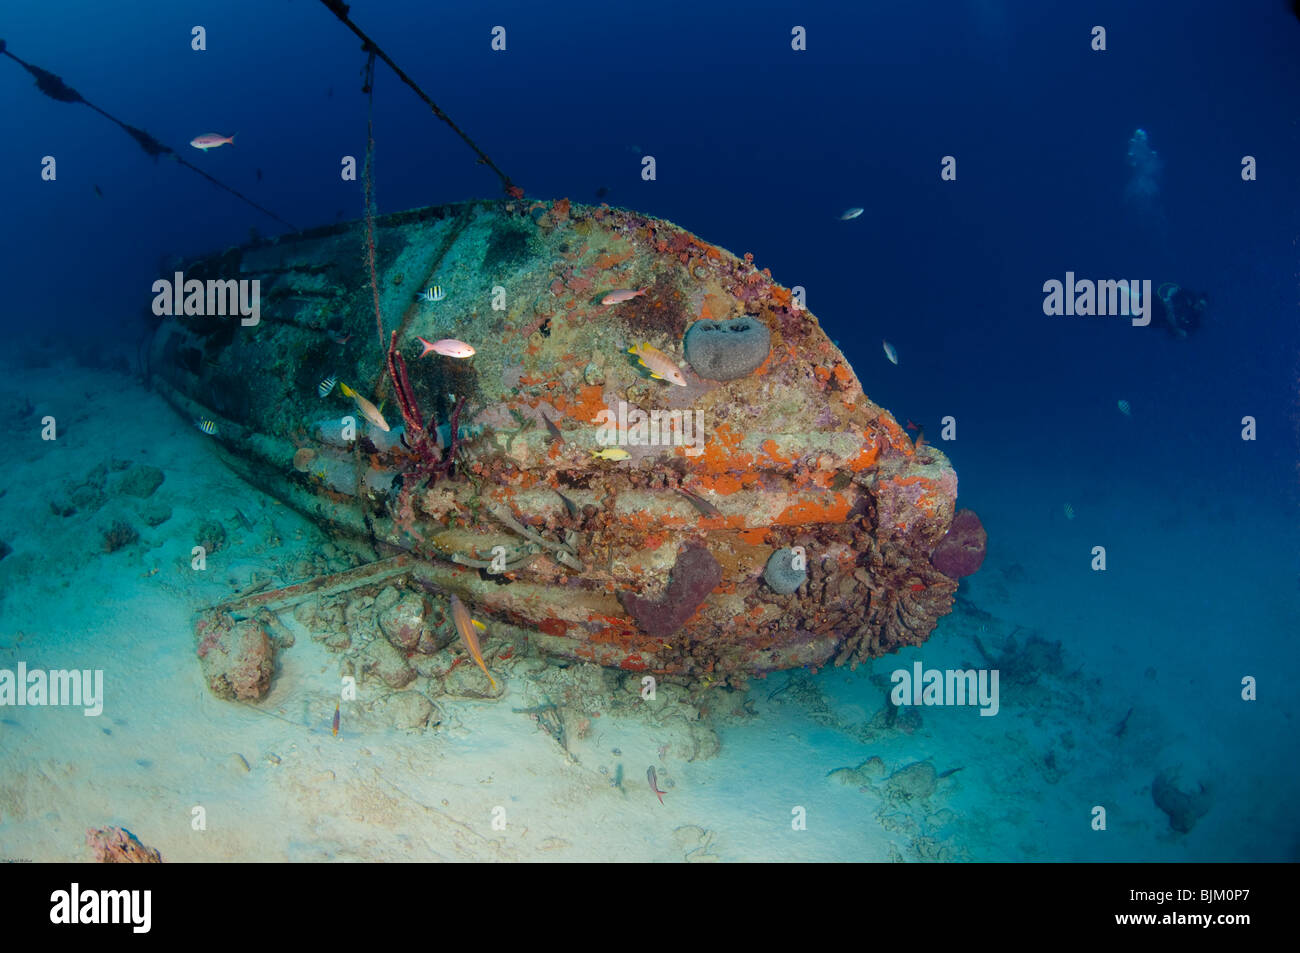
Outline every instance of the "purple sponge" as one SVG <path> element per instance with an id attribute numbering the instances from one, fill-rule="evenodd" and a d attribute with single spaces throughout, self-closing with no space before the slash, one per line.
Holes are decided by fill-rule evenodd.
<path id="1" fill-rule="evenodd" d="M 671 580 L 662 597 L 654 601 L 625 590 L 619 593 L 621 603 L 643 631 L 652 636 L 665 637 L 677 632 L 722 580 L 722 567 L 703 544 L 692 540 L 679 554 L 671 574 Z"/>
<path id="2" fill-rule="evenodd" d="M 986 554 L 987 534 L 978 516 L 970 509 L 962 509 L 955 514 L 949 529 L 932 554 L 931 562 L 935 569 L 952 579 L 958 579 L 972 574 L 980 568 Z"/>

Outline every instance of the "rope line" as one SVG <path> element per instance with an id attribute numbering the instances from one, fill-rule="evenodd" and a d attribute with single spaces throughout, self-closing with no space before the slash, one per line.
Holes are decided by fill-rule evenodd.
<path id="1" fill-rule="evenodd" d="M 323 4 L 363 42 L 363 50 L 372 56 L 377 56 L 429 107 L 436 117 L 445 123 L 477 154 L 479 163 L 487 166 L 500 178 L 504 192 L 515 198 L 522 198 L 523 192 L 455 122 L 363 31 L 348 16 L 350 7 L 341 0 L 320 0 Z"/>
<path id="2" fill-rule="evenodd" d="M 298 228 L 233 188 L 220 181 L 205 171 L 195 166 L 145 131 L 122 121 L 89 101 L 55 74 L 26 62 L 7 50 L 5 41 L 0 38 L 0 53 L 15 61 L 34 77 L 37 87 L 42 93 L 59 102 L 83 104 L 123 129 L 153 159 L 164 156 L 173 160 L 293 231 L 298 231 Z"/>

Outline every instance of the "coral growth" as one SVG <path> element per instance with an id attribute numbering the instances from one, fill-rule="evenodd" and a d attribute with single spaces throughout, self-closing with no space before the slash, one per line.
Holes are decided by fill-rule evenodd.
<path id="1" fill-rule="evenodd" d="M 955 514 L 951 526 L 932 554 L 931 559 L 933 566 L 949 578 L 959 579 L 974 573 L 980 568 L 985 556 L 987 541 L 987 534 L 978 517 L 972 510 L 962 509 Z"/>
<path id="2" fill-rule="evenodd" d="M 204 676 L 210 690 L 219 697 L 227 699 L 257 701 L 268 692 L 275 666 L 274 645 L 263 626 L 254 620 L 234 621 L 225 613 L 213 612 L 199 621 L 194 629 L 200 640 L 197 650 Z"/>
<path id="3" fill-rule="evenodd" d="M 102 537 L 103 550 L 107 553 L 113 553 L 139 540 L 139 534 L 130 524 L 123 520 L 114 520 L 110 527 L 103 532 Z"/>
<path id="4" fill-rule="evenodd" d="M 209 519 L 201 522 L 197 528 L 196 537 L 196 543 L 204 548 L 209 555 L 218 551 L 227 542 L 227 531 L 221 522 Z"/>
<path id="5" fill-rule="evenodd" d="M 155 849 L 144 846 L 133 833 L 120 827 L 107 827 L 102 829 L 88 829 L 86 835 L 86 842 L 93 852 L 95 861 L 99 863 L 162 863 L 160 853 Z"/>
<path id="6" fill-rule="evenodd" d="M 460 411 L 465 407 L 465 398 L 460 398 L 452 412 L 446 452 L 438 450 L 438 428 L 434 425 L 427 429 L 407 373 L 406 362 L 398 348 L 398 333 L 394 332 L 389 339 L 389 351 L 387 355 L 387 366 L 395 397 L 406 425 L 406 433 L 401 440 L 416 458 L 414 479 L 403 483 L 411 486 L 426 476 L 432 480 L 449 475 L 456 462 L 456 453 L 460 440 Z"/>
<path id="7" fill-rule="evenodd" d="M 666 637 L 679 630 L 722 580 L 722 567 L 702 543 L 692 540 L 679 555 L 673 569 L 670 582 L 662 597 L 652 600 L 627 591 L 619 592 L 619 598 L 626 611 L 635 619 L 642 630 L 656 637 Z"/>
<path id="8" fill-rule="evenodd" d="M 865 583 L 867 591 L 866 621 L 846 639 L 836 658 L 836 665 L 848 662 L 853 666 L 865 658 L 876 657 L 906 645 L 918 645 L 925 641 L 941 617 L 951 612 L 956 583 L 921 560 L 912 562 L 903 548 L 891 545 L 870 552 L 866 566 L 855 571 L 854 577 Z"/>

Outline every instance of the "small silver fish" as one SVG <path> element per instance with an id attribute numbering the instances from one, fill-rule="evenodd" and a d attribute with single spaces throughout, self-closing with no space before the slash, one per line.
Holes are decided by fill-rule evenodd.
<path id="1" fill-rule="evenodd" d="M 321 398 L 324 398 L 332 392 L 337 383 L 337 378 L 333 375 L 321 381 L 318 386 L 318 393 Z"/>
<path id="2" fill-rule="evenodd" d="M 217 432 L 217 424 L 212 420 L 207 418 L 203 418 L 195 421 L 195 425 L 199 430 L 208 435 L 215 435 Z"/>
<path id="3" fill-rule="evenodd" d="M 430 303 L 443 300 L 446 296 L 444 289 L 438 285 L 433 285 L 420 294 L 416 295 L 416 300 L 423 300 Z"/>
<path id="4" fill-rule="evenodd" d="M 1064 504 L 1063 511 L 1067 520 L 1073 520 L 1075 517 L 1075 512 L 1073 506 L 1068 502 Z"/>
<path id="5" fill-rule="evenodd" d="M 899 357 L 896 348 L 885 339 L 882 343 L 883 350 L 889 361 L 895 365 L 899 365 Z"/>
<path id="6" fill-rule="evenodd" d="M 1118 401 L 1117 406 L 1120 412 L 1126 416 L 1131 416 L 1131 404 L 1126 400 L 1122 399 Z"/>
<path id="7" fill-rule="evenodd" d="M 840 216 L 840 220 L 845 221 L 855 219 L 864 213 L 864 209 L 859 207 L 853 207 L 844 211 Z"/>

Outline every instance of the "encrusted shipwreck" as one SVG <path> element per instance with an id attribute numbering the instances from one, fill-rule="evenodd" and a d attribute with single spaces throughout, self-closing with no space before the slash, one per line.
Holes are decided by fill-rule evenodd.
<path id="1" fill-rule="evenodd" d="M 155 385 L 184 415 L 213 421 L 222 458 L 247 479 L 331 529 L 367 543 L 376 558 L 409 553 L 425 590 L 459 594 L 491 628 L 525 638 L 541 652 L 629 670 L 719 679 L 796 666 L 850 663 L 924 641 L 952 604 L 957 582 L 933 566 L 930 558 L 953 522 L 957 478 L 947 458 L 931 445 L 915 446 L 889 413 L 868 400 L 851 367 L 808 312 L 769 273 L 669 223 L 620 209 L 557 202 L 479 202 L 433 207 L 376 219 L 379 329 L 358 224 L 337 225 L 258 242 L 181 266 L 186 281 L 260 280 L 260 321 L 250 327 L 227 315 L 166 317 L 151 346 Z M 628 349 L 647 343 L 678 365 L 685 387 L 655 376 Z M 468 360 L 422 353 L 418 338 L 468 341 L 478 352 Z M 375 427 L 332 378 L 381 407 L 392 429 Z M 445 295 L 416 296 L 435 284 Z"/>

